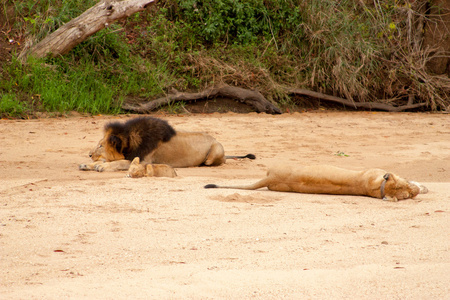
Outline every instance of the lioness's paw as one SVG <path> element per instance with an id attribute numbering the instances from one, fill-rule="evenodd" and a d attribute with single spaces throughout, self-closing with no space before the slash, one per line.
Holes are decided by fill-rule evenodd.
<path id="1" fill-rule="evenodd" d="M 420 194 L 424 194 L 428 193 L 429 190 L 428 189 L 426 186 L 420 185 Z"/>
<path id="2" fill-rule="evenodd" d="M 398 202 L 398 201 L 397 197 L 386 196 L 381 200 L 392 202 Z"/>
<path id="3" fill-rule="evenodd" d="M 412 181 L 410 181 L 410 183 L 416 185 L 418 188 L 419 186 L 420 192 L 420 194 L 424 194 L 429 192 L 427 191 L 429 191 L 427 187 L 423 185 L 418 182 Z"/>

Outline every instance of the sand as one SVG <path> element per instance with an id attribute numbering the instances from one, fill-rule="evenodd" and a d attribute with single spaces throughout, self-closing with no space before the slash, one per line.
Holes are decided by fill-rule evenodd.
<path id="1" fill-rule="evenodd" d="M 225 113 L 182 115 L 155 115 L 169 121 L 177 129 L 208 132 L 224 145 L 227 155 L 255 153 L 257 160 L 230 160 L 223 166 L 177 169 L 178 178 L 124 178 L 125 172 L 98 173 L 78 170 L 78 164 L 89 161 L 88 152 L 101 138 L 103 125 L 112 120 L 125 120 L 133 116 L 86 116 L 74 114 L 65 118 L 29 120 L 0 120 L 0 299 L 9 299 L 292 299 L 442 299 L 450 297 L 450 116 L 445 114 L 350 112 L 330 112 L 324 111 L 278 115 Z M 274 192 L 263 189 L 256 191 L 204 189 L 205 184 L 249 184 L 263 177 L 269 166 L 281 163 L 304 165 L 324 163 L 352 169 L 381 168 L 426 185 L 430 191 L 413 199 L 395 203 L 373 198 L 356 196 L 316 195 Z"/>

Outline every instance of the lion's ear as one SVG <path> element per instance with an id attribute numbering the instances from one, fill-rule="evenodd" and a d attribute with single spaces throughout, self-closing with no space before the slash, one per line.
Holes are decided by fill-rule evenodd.
<path id="1" fill-rule="evenodd" d="M 387 180 L 386 178 L 387 183 L 388 181 L 390 185 L 394 187 L 399 186 L 397 185 L 401 184 L 401 181 L 399 181 L 399 177 L 396 175 L 392 173 L 388 173 L 386 173 L 390 175 L 389 176 Z"/>
<path id="2" fill-rule="evenodd" d="M 114 135 L 110 135 L 108 138 L 108 142 L 118 153 L 122 153 L 123 142 L 122 141 L 119 137 Z"/>
<path id="3" fill-rule="evenodd" d="M 139 165 L 140 164 L 140 160 L 139 157 L 135 157 L 131 163 L 131 165 Z"/>
<path id="4" fill-rule="evenodd" d="M 382 177 L 387 181 L 385 182 L 389 182 L 391 184 L 397 184 L 397 180 L 396 176 L 391 173 L 387 173 Z"/>

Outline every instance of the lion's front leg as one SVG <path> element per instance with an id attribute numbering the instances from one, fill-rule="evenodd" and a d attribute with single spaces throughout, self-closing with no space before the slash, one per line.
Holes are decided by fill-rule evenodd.
<path id="1" fill-rule="evenodd" d="M 128 170 L 130 165 L 130 161 L 128 160 L 116 160 L 118 161 L 107 162 L 99 161 L 88 164 L 80 164 L 79 169 L 82 170 L 91 170 L 99 172 L 125 171 Z"/>
<path id="2" fill-rule="evenodd" d="M 79 170 L 88 171 L 94 171 L 97 165 L 104 163 L 103 161 L 94 161 L 96 162 L 81 164 L 79 166 Z"/>

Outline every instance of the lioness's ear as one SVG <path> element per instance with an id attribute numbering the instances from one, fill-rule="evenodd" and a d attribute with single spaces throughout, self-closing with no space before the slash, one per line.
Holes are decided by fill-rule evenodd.
<path id="1" fill-rule="evenodd" d="M 114 135 L 110 135 L 108 138 L 108 142 L 118 153 L 122 153 L 122 141 L 119 137 Z"/>
<path id="2" fill-rule="evenodd" d="M 140 160 L 139 157 L 135 157 L 131 163 L 132 165 L 136 165 L 140 164 Z"/>

